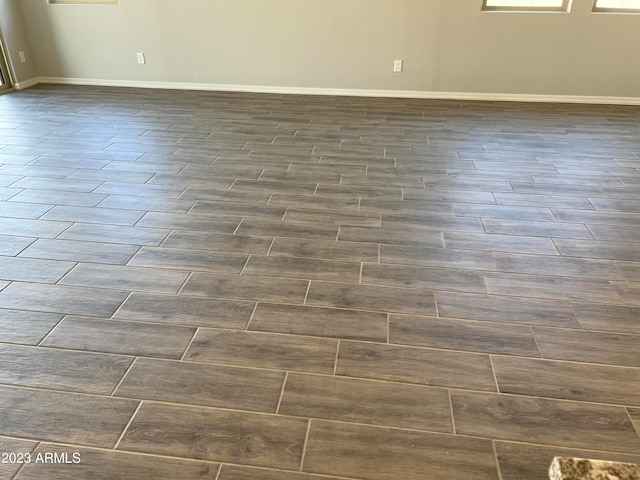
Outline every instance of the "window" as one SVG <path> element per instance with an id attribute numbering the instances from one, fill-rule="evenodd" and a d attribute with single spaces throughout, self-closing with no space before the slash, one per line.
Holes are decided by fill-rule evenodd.
<path id="1" fill-rule="evenodd" d="M 640 13 L 640 0 L 596 0 L 594 4 L 593 12 L 609 12 L 632 13 Z"/>
<path id="2" fill-rule="evenodd" d="M 482 10 L 487 11 L 552 11 L 567 12 L 569 9 L 570 0 L 484 0 L 483 3 Z"/>

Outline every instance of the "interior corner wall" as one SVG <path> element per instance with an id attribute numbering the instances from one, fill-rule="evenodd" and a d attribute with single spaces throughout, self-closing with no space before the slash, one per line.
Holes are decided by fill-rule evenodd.
<path id="1" fill-rule="evenodd" d="M 3 35 L 4 45 L 6 49 L 7 62 L 10 66 L 12 79 L 14 83 L 24 82 L 32 79 L 37 76 L 37 72 L 36 65 L 30 50 L 23 17 L 18 0 L 0 0 L 0 30 Z M 25 53 L 26 62 L 22 63 L 19 56 L 20 50 Z"/>
<path id="2" fill-rule="evenodd" d="M 310 89 L 366 90 L 377 91 L 522 95 L 631 97 L 640 99 L 640 15 L 591 14 L 593 0 L 574 0 L 571 13 L 509 13 L 481 12 L 482 0 L 122 0 L 118 6 L 94 5 L 51 5 L 45 0 L 20 0 L 26 31 L 40 77 L 112 82 L 253 86 Z M 394 59 L 404 60 L 404 72 L 392 73 Z M 147 65 L 137 65 L 136 52 L 145 52 Z"/>

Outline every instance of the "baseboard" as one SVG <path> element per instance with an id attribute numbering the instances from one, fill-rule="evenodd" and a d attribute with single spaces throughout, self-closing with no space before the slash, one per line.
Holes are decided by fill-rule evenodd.
<path id="1" fill-rule="evenodd" d="M 41 78 L 35 77 L 37 78 L 34 78 L 19 82 L 15 82 L 13 86 L 15 90 L 22 90 L 40 84 L 38 83 L 42 83 Z"/>
<path id="2" fill-rule="evenodd" d="M 53 77 L 41 77 L 29 81 L 36 81 L 31 86 L 37 83 L 115 87 L 142 88 L 211 91 L 311 95 L 373 97 L 458 100 L 478 101 L 560 103 L 627 105 L 640 105 L 640 97 L 590 96 L 558 95 L 480 93 L 464 92 L 442 92 L 398 90 L 342 89 L 330 88 L 290 87 L 197 83 L 160 82 Z"/>

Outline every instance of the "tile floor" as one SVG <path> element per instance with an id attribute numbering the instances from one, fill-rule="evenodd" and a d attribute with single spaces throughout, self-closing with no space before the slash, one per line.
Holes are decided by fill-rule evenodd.
<path id="1" fill-rule="evenodd" d="M 294 96 L 77 87 L 42 86 L 0 97 L 0 454 L 1 479 L 415 480 L 442 479 L 507 480 L 544 479 L 552 457 L 560 454 L 640 463 L 640 107 L 531 104 Z"/>

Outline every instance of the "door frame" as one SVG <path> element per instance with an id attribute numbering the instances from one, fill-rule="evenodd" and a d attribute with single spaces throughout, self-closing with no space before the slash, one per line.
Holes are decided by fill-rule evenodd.
<path id="1" fill-rule="evenodd" d="M 13 84 L 10 71 L 8 65 L 4 37 L 2 30 L 0 25 L 0 89 L 0 93 L 12 90 Z"/>

